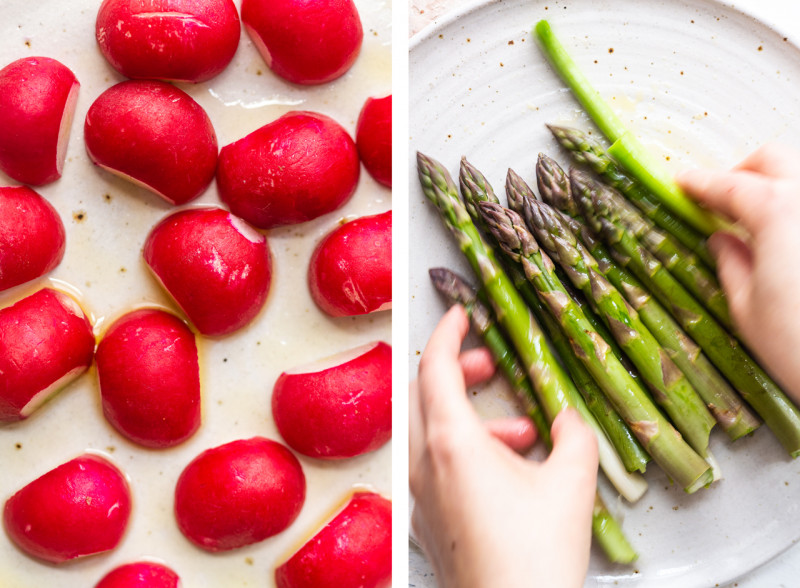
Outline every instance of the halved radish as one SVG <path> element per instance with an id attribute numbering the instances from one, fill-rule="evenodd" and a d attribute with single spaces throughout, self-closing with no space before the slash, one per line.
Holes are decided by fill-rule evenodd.
<path id="1" fill-rule="evenodd" d="M 152 448 L 164 448 L 176 445 L 191 437 L 199 427 L 201 421 L 198 355 L 194 333 L 174 315 L 159 309 L 140 309 L 128 313 L 114 322 L 105 333 L 97 348 L 96 361 L 104 416 L 117 430 L 133 442 Z"/>
<path id="2" fill-rule="evenodd" d="M 383 588 L 391 585 L 392 571 L 392 502 L 372 492 L 356 492 L 344 508 L 310 540 L 275 571 L 276 588 L 338 588 L 346 586 L 357 586 L 361 588 Z"/>
<path id="3" fill-rule="evenodd" d="M 334 120 L 322 114 L 301 111 L 289 113 L 221 149 L 217 174 L 217 181 L 221 199 L 227 204 L 232 212 L 259 228 L 264 229 L 308 221 L 339 208 L 353 195 L 358 182 L 360 166 L 355 144 L 345 129 Z"/>
<path id="4" fill-rule="evenodd" d="M 204 109 L 186 93 L 168 83 L 157 81 L 127 81 L 113 86 L 101 94 L 90 107 L 85 120 L 84 133 L 87 152 L 94 163 L 155 193 L 171 204 L 183 204 L 199 196 L 212 181 L 216 168 L 218 149 L 216 135 L 211 122 Z"/>
<path id="5" fill-rule="evenodd" d="M 381 98 L 369 98 L 365 103 L 361 111 L 357 125 L 356 136 L 356 142 L 360 158 L 370 175 L 378 182 L 391 188 L 392 184 L 392 95 Z"/>
<path id="6" fill-rule="evenodd" d="M 70 130 L 80 84 L 71 70 L 56 60 L 45 57 L 28 57 L 13 62 L 0 71 L 0 169 L 15 180 L 32 185 L 41 185 L 55 181 L 62 173 Z"/>
<path id="7" fill-rule="evenodd" d="M 65 229 L 58 212 L 38 193 L 27 187 L 0 187 L 0 291 L 19 285 L 39 277 L 54 269 L 62 260 L 65 249 Z"/>
<path id="8" fill-rule="evenodd" d="M 55 468 L 22 488 L 6 502 L 4 513 L 5 528 L 12 541 L 27 554 L 54 564 L 111 550 L 117 546 L 125 531 L 131 510 L 131 497 L 127 481 L 121 472 L 107 460 L 97 455 L 85 454 Z"/>
<path id="9" fill-rule="evenodd" d="M 92 362 L 95 344 L 91 323 L 75 300 L 67 294 L 46 287 L 0 311 L 0 410 L 0 422 L 18 421 L 26 418 L 60 390 L 87 370 Z"/>
<path id="10" fill-rule="evenodd" d="M 195 545 L 211 552 L 230 550 L 261 541 L 286 529 L 297 517 L 305 499 L 305 478 L 300 463 L 288 449 L 279 443 L 262 437 L 255 437 L 250 439 L 234 441 L 201 453 L 184 469 L 177 483 L 175 493 L 175 513 L 180 530 Z"/>
<path id="11" fill-rule="evenodd" d="M 234 56 L 240 39 L 240 27 L 238 13 L 232 0 L 172 0 L 167 3 L 160 0 L 104 0 L 98 12 L 96 22 L 96 36 L 101 52 L 114 68 L 127 77 L 135 79 L 153 79 L 192 82 L 207 81 L 222 72 Z"/>
<path id="12" fill-rule="evenodd" d="M 352 66 L 359 54 L 363 37 L 362 25 L 355 5 L 352 0 L 316 0 L 312 2 L 305 0 L 242 0 L 242 23 L 267 64 L 275 73 L 291 82 L 299 84 L 319 84 L 331 81 L 343 75 Z"/>
<path id="13" fill-rule="evenodd" d="M 313 365 L 282 373 L 274 385 L 272 397 L 272 413 L 281 436 L 292 449 L 306 456 L 327 459 L 348 458 L 378 449 L 392 437 L 391 347 L 384 342 L 376 342 L 350 350 Z"/>
<path id="14" fill-rule="evenodd" d="M 311 257 L 308 274 L 308 279 L 311 295 L 319 307 L 328 314 L 335 317 L 360 315 L 391 308 L 392 294 L 392 214 L 390 210 L 377 215 L 361 217 L 336 228 L 319 243 Z"/>
<path id="15" fill-rule="evenodd" d="M 205 335 L 224 335 L 242 328 L 254 318 L 265 304 L 271 281 L 271 266 L 270 253 L 266 237 L 239 218 L 220 208 L 195 208 L 176 212 L 166 217 L 153 228 L 146 240 L 143 251 L 144 259 L 164 288 L 182 309 L 199 332 Z"/>
<path id="16" fill-rule="evenodd" d="M 114 569 L 107 574 L 96 584 L 94 588 L 179 588 L 180 584 L 179 576 L 171 569 L 163 565 L 153 562 L 143 562 L 125 564 Z"/>

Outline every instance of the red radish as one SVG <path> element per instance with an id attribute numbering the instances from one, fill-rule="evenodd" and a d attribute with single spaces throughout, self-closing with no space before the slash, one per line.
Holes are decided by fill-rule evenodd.
<path id="1" fill-rule="evenodd" d="M 54 269 L 62 260 L 65 249 L 65 229 L 58 213 L 41 195 L 26 187 L 0 187 L 0 291 L 19 285 L 39 277 Z"/>
<path id="2" fill-rule="evenodd" d="M 312 298 L 323 311 L 334 317 L 366 314 L 391 308 L 392 294 L 392 214 L 390 210 L 377 215 L 361 217 L 339 227 L 327 235 L 318 245 L 312 255 L 309 268 L 308 279 Z"/>
<path id="3" fill-rule="evenodd" d="M 372 177 L 380 183 L 391 188 L 392 184 L 392 95 L 382 98 L 369 98 L 364 104 L 358 120 L 356 134 L 356 143 L 361 160 Z"/>
<path id="4" fill-rule="evenodd" d="M 0 412 L 0 423 L 25 419 L 60 390 L 88 369 L 92 361 L 95 343 L 91 324 L 77 302 L 67 294 L 49 288 L 45 288 L 0 311 Z"/>
<path id="5" fill-rule="evenodd" d="M 128 81 L 116 85 L 103 92 L 94 102 L 87 113 L 84 130 L 87 152 L 94 163 L 157 194 L 171 204 L 183 204 L 199 196 L 208 186 L 214 177 L 218 151 L 217 139 L 211 122 L 204 109 L 186 93 L 168 83 L 157 81 Z"/>
<path id="6" fill-rule="evenodd" d="M 96 360 L 104 416 L 119 432 L 132 441 L 146 447 L 163 448 L 174 446 L 186 440 L 199 428 L 201 420 L 198 355 L 194 334 L 183 322 L 170 313 L 156 309 L 139 309 L 123 316 L 110 326 L 97 347 Z"/>
<path id="7" fill-rule="evenodd" d="M 101 52 L 114 68 L 127 77 L 135 79 L 157 79 L 190 82 L 207 81 L 222 72 L 234 56 L 240 39 L 240 27 L 238 13 L 232 0 L 171 0 L 167 3 L 160 0 L 104 0 L 99 9 L 96 22 L 96 36 Z"/>
<path id="8" fill-rule="evenodd" d="M 290 112 L 239 140 L 222 148 L 220 153 L 217 181 L 221 199 L 229 206 L 231 211 L 257 227 L 264 229 L 308 221 L 339 208 L 353 195 L 358 182 L 360 166 L 355 144 L 345 129 L 331 118 L 317 113 L 300 111 Z"/>
<path id="9" fill-rule="evenodd" d="M 57 467 L 30 483 L 15 494 L 6 502 L 4 513 L 5 528 L 12 541 L 28 555 L 53 563 L 61 563 L 75 558 L 101 553 L 115 548 L 121 540 L 127 525 L 131 509 L 131 497 L 127 481 L 121 472 L 107 460 L 97 455 L 85 454 Z"/>
<path id="10" fill-rule="evenodd" d="M 276 74 L 291 82 L 299 84 L 319 84 L 331 81 L 341 76 L 352 66 L 359 54 L 363 37 L 362 25 L 356 8 L 352 0 L 244 0 L 241 7 L 242 22 L 266 63 Z"/>
<path id="11" fill-rule="evenodd" d="M 344 508 L 310 540 L 299 549 L 291 558 L 276 569 L 275 574 L 277 588 L 337 588 L 345 586 L 364 588 L 384 588 L 390 586 L 392 575 L 392 506 L 390 501 L 377 494 L 369 492 L 356 492 Z"/>
<path id="12" fill-rule="evenodd" d="M 297 452 L 311 457 L 327 459 L 347 458 L 375 450 L 384 445 L 392 437 L 391 347 L 382 341 L 348 351 L 319 364 L 282 373 L 275 384 L 272 397 L 272 412 L 280 434 L 289 446 Z"/>
<path id="13" fill-rule="evenodd" d="M 255 437 L 247 440 L 238 440 L 204 451 L 185 468 L 178 480 L 175 492 L 175 512 L 179 528 L 188 539 L 199 547 L 212 552 L 230 550 L 261 541 L 286 529 L 297 518 L 305 498 L 305 477 L 298 460 L 288 449 L 279 443 L 262 437 Z"/>
<path id="14" fill-rule="evenodd" d="M 216 208 L 196 208 L 179 211 L 166 217 L 152 229 L 145 242 L 143 253 L 146 262 L 164 288 L 182 309 L 199 332 L 205 335 L 224 335 L 242 328 L 254 318 L 265 304 L 271 281 L 271 264 L 269 247 L 265 236 L 237 217 L 224 210 Z"/>
<path id="15" fill-rule="evenodd" d="M 163 565 L 152 562 L 136 562 L 117 567 L 106 575 L 96 584 L 95 588 L 178 588 L 180 584 L 179 576 L 171 569 Z"/>
<path id="16" fill-rule="evenodd" d="M 28 57 L 13 62 L 0 71 L 0 169 L 15 180 L 32 185 L 41 185 L 55 181 L 62 173 L 70 130 L 80 84 L 71 70 L 56 60 L 45 57 Z"/>

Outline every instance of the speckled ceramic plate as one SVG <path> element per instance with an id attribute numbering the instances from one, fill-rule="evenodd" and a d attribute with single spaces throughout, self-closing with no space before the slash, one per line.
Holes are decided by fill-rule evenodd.
<path id="1" fill-rule="evenodd" d="M 541 150 L 568 164 L 543 125 L 551 122 L 590 126 L 580 108 L 543 59 L 529 33 L 536 20 L 547 18 L 589 78 L 624 119 L 671 169 L 695 165 L 730 166 L 762 142 L 777 139 L 793 140 L 800 125 L 800 51 L 788 38 L 762 22 L 722 3 L 703 0 L 662 1 L 605 0 L 545 1 L 507 0 L 474 4 L 427 29 L 413 40 L 410 52 L 410 159 L 419 150 L 441 161 L 456 175 L 460 157 L 465 154 L 501 192 L 508 167 L 532 181 L 537 153 Z M 724 584 L 782 552 L 800 536 L 799 486 L 800 463 L 791 461 L 768 430 L 762 427 L 752 437 L 730 444 L 724 434 L 716 430 L 711 445 L 726 478 L 710 488 L 689 497 L 670 483 L 655 465 L 647 473 L 650 489 L 637 505 L 615 504 L 626 532 L 640 554 L 639 562 L 628 568 L 608 565 L 600 552 L 593 553 L 587 586 L 705 587 Z M 445 308 L 426 276 L 429 267 L 446 266 L 472 277 L 468 267 L 419 188 L 415 169 L 410 169 L 410 282 L 411 310 L 409 370 L 415 372 L 419 353 Z M 474 399 L 479 412 L 488 417 L 516 411 L 502 382 L 494 381 Z"/>
<path id="2" fill-rule="evenodd" d="M 134 501 L 131 523 L 122 544 L 113 552 L 56 567 L 37 563 L 14 548 L 5 533 L 0 532 L 0 584 L 3 588 L 60 587 L 92 587 L 111 567 L 143 557 L 157 558 L 174 568 L 188 588 L 273 587 L 273 567 L 301 544 L 346 497 L 356 483 L 371 486 L 388 497 L 391 493 L 391 449 L 388 445 L 373 454 L 332 464 L 300 458 L 307 477 L 307 498 L 301 514 L 287 532 L 240 550 L 212 555 L 192 546 L 179 532 L 172 516 L 174 483 L 185 465 L 201 451 L 231 440 L 259 435 L 280 439 L 268 408 L 272 385 L 280 372 L 373 340 L 391 340 L 391 312 L 332 320 L 316 308 L 308 292 L 305 276 L 311 252 L 319 239 L 346 218 L 381 212 L 391 207 L 391 191 L 378 185 L 364 171 L 356 194 L 342 209 L 305 224 L 266 232 L 273 257 L 273 284 L 266 306 L 251 326 L 224 339 L 199 339 L 203 385 L 203 425 L 196 435 L 181 446 L 165 451 L 146 451 L 124 440 L 103 419 L 94 369 L 26 421 L 0 428 L 0 503 L 37 476 L 89 449 L 107 454 L 130 478 Z M 23 0 L 4 0 L 0 5 L 0 67 L 23 56 L 44 55 L 58 59 L 73 70 L 82 84 L 62 179 L 37 190 L 56 206 L 67 228 L 67 256 L 51 276 L 78 290 L 86 307 L 98 321 L 98 328 L 134 305 L 152 303 L 174 307 L 153 281 L 140 256 L 147 231 L 172 208 L 156 197 L 93 166 L 85 153 L 82 124 L 88 107 L 102 91 L 122 79 L 104 60 L 95 44 L 94 23 L 99 0 L 27 2 Z M 333 117 L 353 134 L 361 106 L 368 96 L 383 96 L 391 92 L 391 0 L 355 0 L 364 25 L 364 46 L 355 66 L 342 79 L 320 87 L 291 86 L 270 73 L 245 33 L 233 62 L 219 77 L 199 85 L 180 85 L 208 111 L 222 147 L 293 109 L 315 110 Z M 0 306 L 5 306 L 44 282 L 0 293 Z M 196 203 L 220 205 L 214 184 Z M 0 173 L 0 186 L 14 183 Z"/>

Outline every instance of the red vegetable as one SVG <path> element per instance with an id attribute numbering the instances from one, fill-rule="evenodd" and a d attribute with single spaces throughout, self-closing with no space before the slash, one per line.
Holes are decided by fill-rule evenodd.
<path id="1" fill-rule="evenodd" d="M 282 373 L 275 384 L 272 397 L 272 412 L 280 434 L 290 447 L 300 453 L 311 457 L 329 459 L 348 458 L 378 449 L 392 437 L 391 347 L 381 341 L 347 351 L 319 364 Z"/>
<path id="2" fill-rule="evenodd" d="M 392 571 L 391 558 L 391 516 L 392 510 L 390 501 L 374 493 L 357 491 L 342 510 L 310 540 L 287 561 L 275 570 L 277 588 L 338 588 L 342 587 L 385 588 L 391 584 Z"/>
<path id="3" fill-rule="evenodd" d="M 364 104 L 357 123 L 356 140 L 359 155 L 370 175 L 378 182 L 391 188 L 392 184 L 392 95 L 382 98 L 369 98 Z"/>
<path id="4" fill-rule="evenodd" d="M 165 2 L 158 0 L 104 0 L 99 9 L 96 22 L 96 36 L 101 52 L 114 68 L 127 77 L 135 79 L 154 79 L 193 82 L 205 81 L 221 73 L 232 59 L 239 43 L 240 29 L 238 13 L 232 0 L 172 0 Z"/>
<path id="5" fill-rule="evenodd" d="M 166 566 L 152 562 L 136 562 L 120 566 L 111 571 L 96 584 L 95 588 L 179 588 L 180 580 L 177 574 Z"/>
<path id="6" fill-rule="evenodd" d="M 174 446 L 188 439 L 199 428 L 201 420 L 198 355 L 194 334 L 184 323 L 170 313 L 156 309 L 141 309 L 126 314 L 111 325 L 97 347 L 96 360 L 104 416 L 117 430 L 133 442 L 152 448 L 164 448 Z"/>
<path id="7" fill-rule="evenodd" d="M 308 275 L 308 280 L 312 298 L 323 311 L 332 316 L 354 316 L 389 309 L 392 301 L 392 210 L 377 215 L 362 217 L 340 226 L 325 237 L 318 245 L 311 257 Z"/>
<path id="8" fill-rule="evenodd" d="M 290 112 L 239 140 L 222 148 L 220 153 L 217 181 L 221 199 L 227 204 L 232 212 L 259 228 L 265 229 L 308 221 L 341 207 L 354 193 L 359 177 L 360 167 L 355 143 L 342 126 L 329 117 L 314 112 Z"/>
<path id="9" fill-rule="evenodd" d="M 267 64 L 275 73 L 291 82 L 299 84 L 319 84 L 331 81 L 343 75 L 354 63 L 359 53 L 363 37 L 363 31 L 357 10 L 352 0 L 243 0 L 241 8 L 243 25 Z"/>
<path id="10" fill-rule="evenodd" d="M 60 217 L 55 209 L 39 194 L 27 187 L 0 187 L 0 291 L 19 285 L 39 277 L 54 269 L 62 260 L 65 249 L 65 229 Z"/>
<path id="11" fill-rule="evenodd" d="M 177 483 L 175 493 L 175 512 L 179 528 L 186 537 L 197 546 L 212 552 L 230 550 L 261 541 L 286 529 L 298 515 L 305 498 L 305 478 L 299 462 L 289 450 L 277 442 L 261 437 L 234 441 L 201 453 L 184 470 Z"/>
<path id="12" fill-rule="evenodd" d="M 41 185 L 55 181 L 61 176 L 66 155 L 67 144 L 79 88 L 79 83 L 72 71 L 58 61 L 45 57 L 29 57 L 17 60 L 0 70 L 0 169 L 17 181 L 33 185 Z"/>
<path id="13" fill-rule="evenodd" d="M 76 558 L 108 551 L 116 547 L 124 534 L 131 510 L 131 499 L 128 485 L 122 473 L 108 461 L 96 455 L 86 454 L 61 465 L 25 486 L 7 501 L 4 510 L 4 523 L 8 535 L 17 546 L 29 555 L 53 563 L 60 563 Z"/>

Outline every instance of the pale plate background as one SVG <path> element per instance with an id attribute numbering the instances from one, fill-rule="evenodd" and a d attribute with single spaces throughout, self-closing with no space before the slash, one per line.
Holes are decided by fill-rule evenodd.
<path id="1" fill-rule="evenodd" d="M 537 152 L 544 151 L 567 163 L 543 125 L 548 122 L 590 125 L 568 92 L 545 63 L 528 32 L 537 19 L 547 18 L 595 85 L 672 170 L 699 165 L 730 166 L 762 142 L 779 138 L 795 144 L 800 121 L 800 52 L 796 45 L 798 28 L 784 30 L 798 11 L 773 5 L 771 13 L 749 1 L 748 10 L 760 9 L 761 21 L 729 5 L 707 0 L 687 0 L 672 2 L 509 0 L 463 4 L 412 39 L 410 54 L 410 265 L 410 373 L 414 375 L 420 351 L 445 307 L 429 283 L 427 268 L 444 265 L 472 278 L 468 267 L 419 188 L 413 158 L 417 149 L 443 162 L 455 175 L 461 155 L 466 155 L 501 193 L 507 167 L 532 180 Z M 655 466 L 647 472 L 650 490 L 636 506 L 616 505 L 626 531 L 641 555 L 632 568 L 610 566 L 598 552 L 593 554 L 587 586 L 705 587 L 725 584 L 754 569 L 784 551 L 800 537 L 800 463 L 791 461 L 765 427 L 752 437 L 731 445 L 720 431 L 713 434 L 712 445 L 726 478 L 710 489 L 689 497 L 669 483 Z M 738 587 L 791 585 L 800 556 L 793 549 L 772 565 L 737 582 Z M 502 382 L 494 381 L 473 399 L 480 413 L 488 418 L 516 411 Z M 411 31 L 457 3 L 416 1 L 411 8 Z M 410 585 L 433 586 L 429 566 L 412 546 Z M 781 33 L 762 22 L 778 22 Z"/>
<path id="2" fill-rule="evenodd" d="M 202 356 L 203 424 L 198 434 L 180 447 L 161 452 L 142 450 L 122 438 L 103 420 L 94 370 L 25 422 L 0 428 L 0 502 L 31 480 L 88 449 L 105 453 L 130 476 L 134 502 L 130 527 L 120 547 L 111 553 L 56 567 L 36 562 L 15 549 L 4 533 L 0 532 L 0 587 L 11 588 L 93 586 L 107 571 L 121 563 L 145 557 L 160 559 L 177 570 L 187 588 L 272 587 L 274 566 L 294 551 L 345 499 L 355 484 L 369 485 L 387 496 L 391 494 L 391 443 L 372 455 L 333 464 L 300 457 L 307 479 L 307 499 L 300 516 L 286 532 L 258 544 L 215 556 L 192 546 L 177 530 L 172 514 L 174 484 L 184 466 L 201 451 L 231 440 L 259 435 L 279 439 L 269 408 L 270 389 L 280 372 L 373 340 L 391 341 L 391 312 L 332 320 L 316 308 L 308 293 L 305 278 L 310 253 L 317 242 L 343 219 L 391 209 L 391 191 L 376 184 L 363 169 L 358 191 L 344 208 L 308 223 L 267 232 L 273 258 L 273 285 L 266 307 L 249 328 L 226 338 L 199 341 Z M 141 259 L 141 247 L 150 228 L 173 209 L 155 196 L 93 167 L 86 154 L 82 138 L 84 117 L 92 101 L 105 89 L 123 79 L 107 64 L 96 47 L 93 22 L 101 0 L 43 1 L 4 0 L 0 6 L 0 67 L 24 56 L 42 55 L 56 58 L 72 69 L 82 84 L 62 179 L 38 190 L 59 210 L 67 229 L 66 259 L 51 275 L 80 291 L 84 305 L 101 326 L 137 304 L 152 303 L 174 307 L 156 285 Z M 342 79 L 320 87 L 291 86 L 270 73 L 245 33 L 233 62 L 221 76 L 200 85 L 180 85 L 208 111 L 222 147 L 291 110 L 308 109 L 331 115 L 353 134 L 360 108 L 369 96 L 385 96 L 391 92 L 391 0 L 356 0 L 364 27 L 364 46 L 355 67 Z M 5 306 L 33 289 L 22 287 L 0 294 L 0 306 Z M 220 205 L 214 184 L 196 203 Z M 0 186 L 14 183 L 0 173 Z"/>

